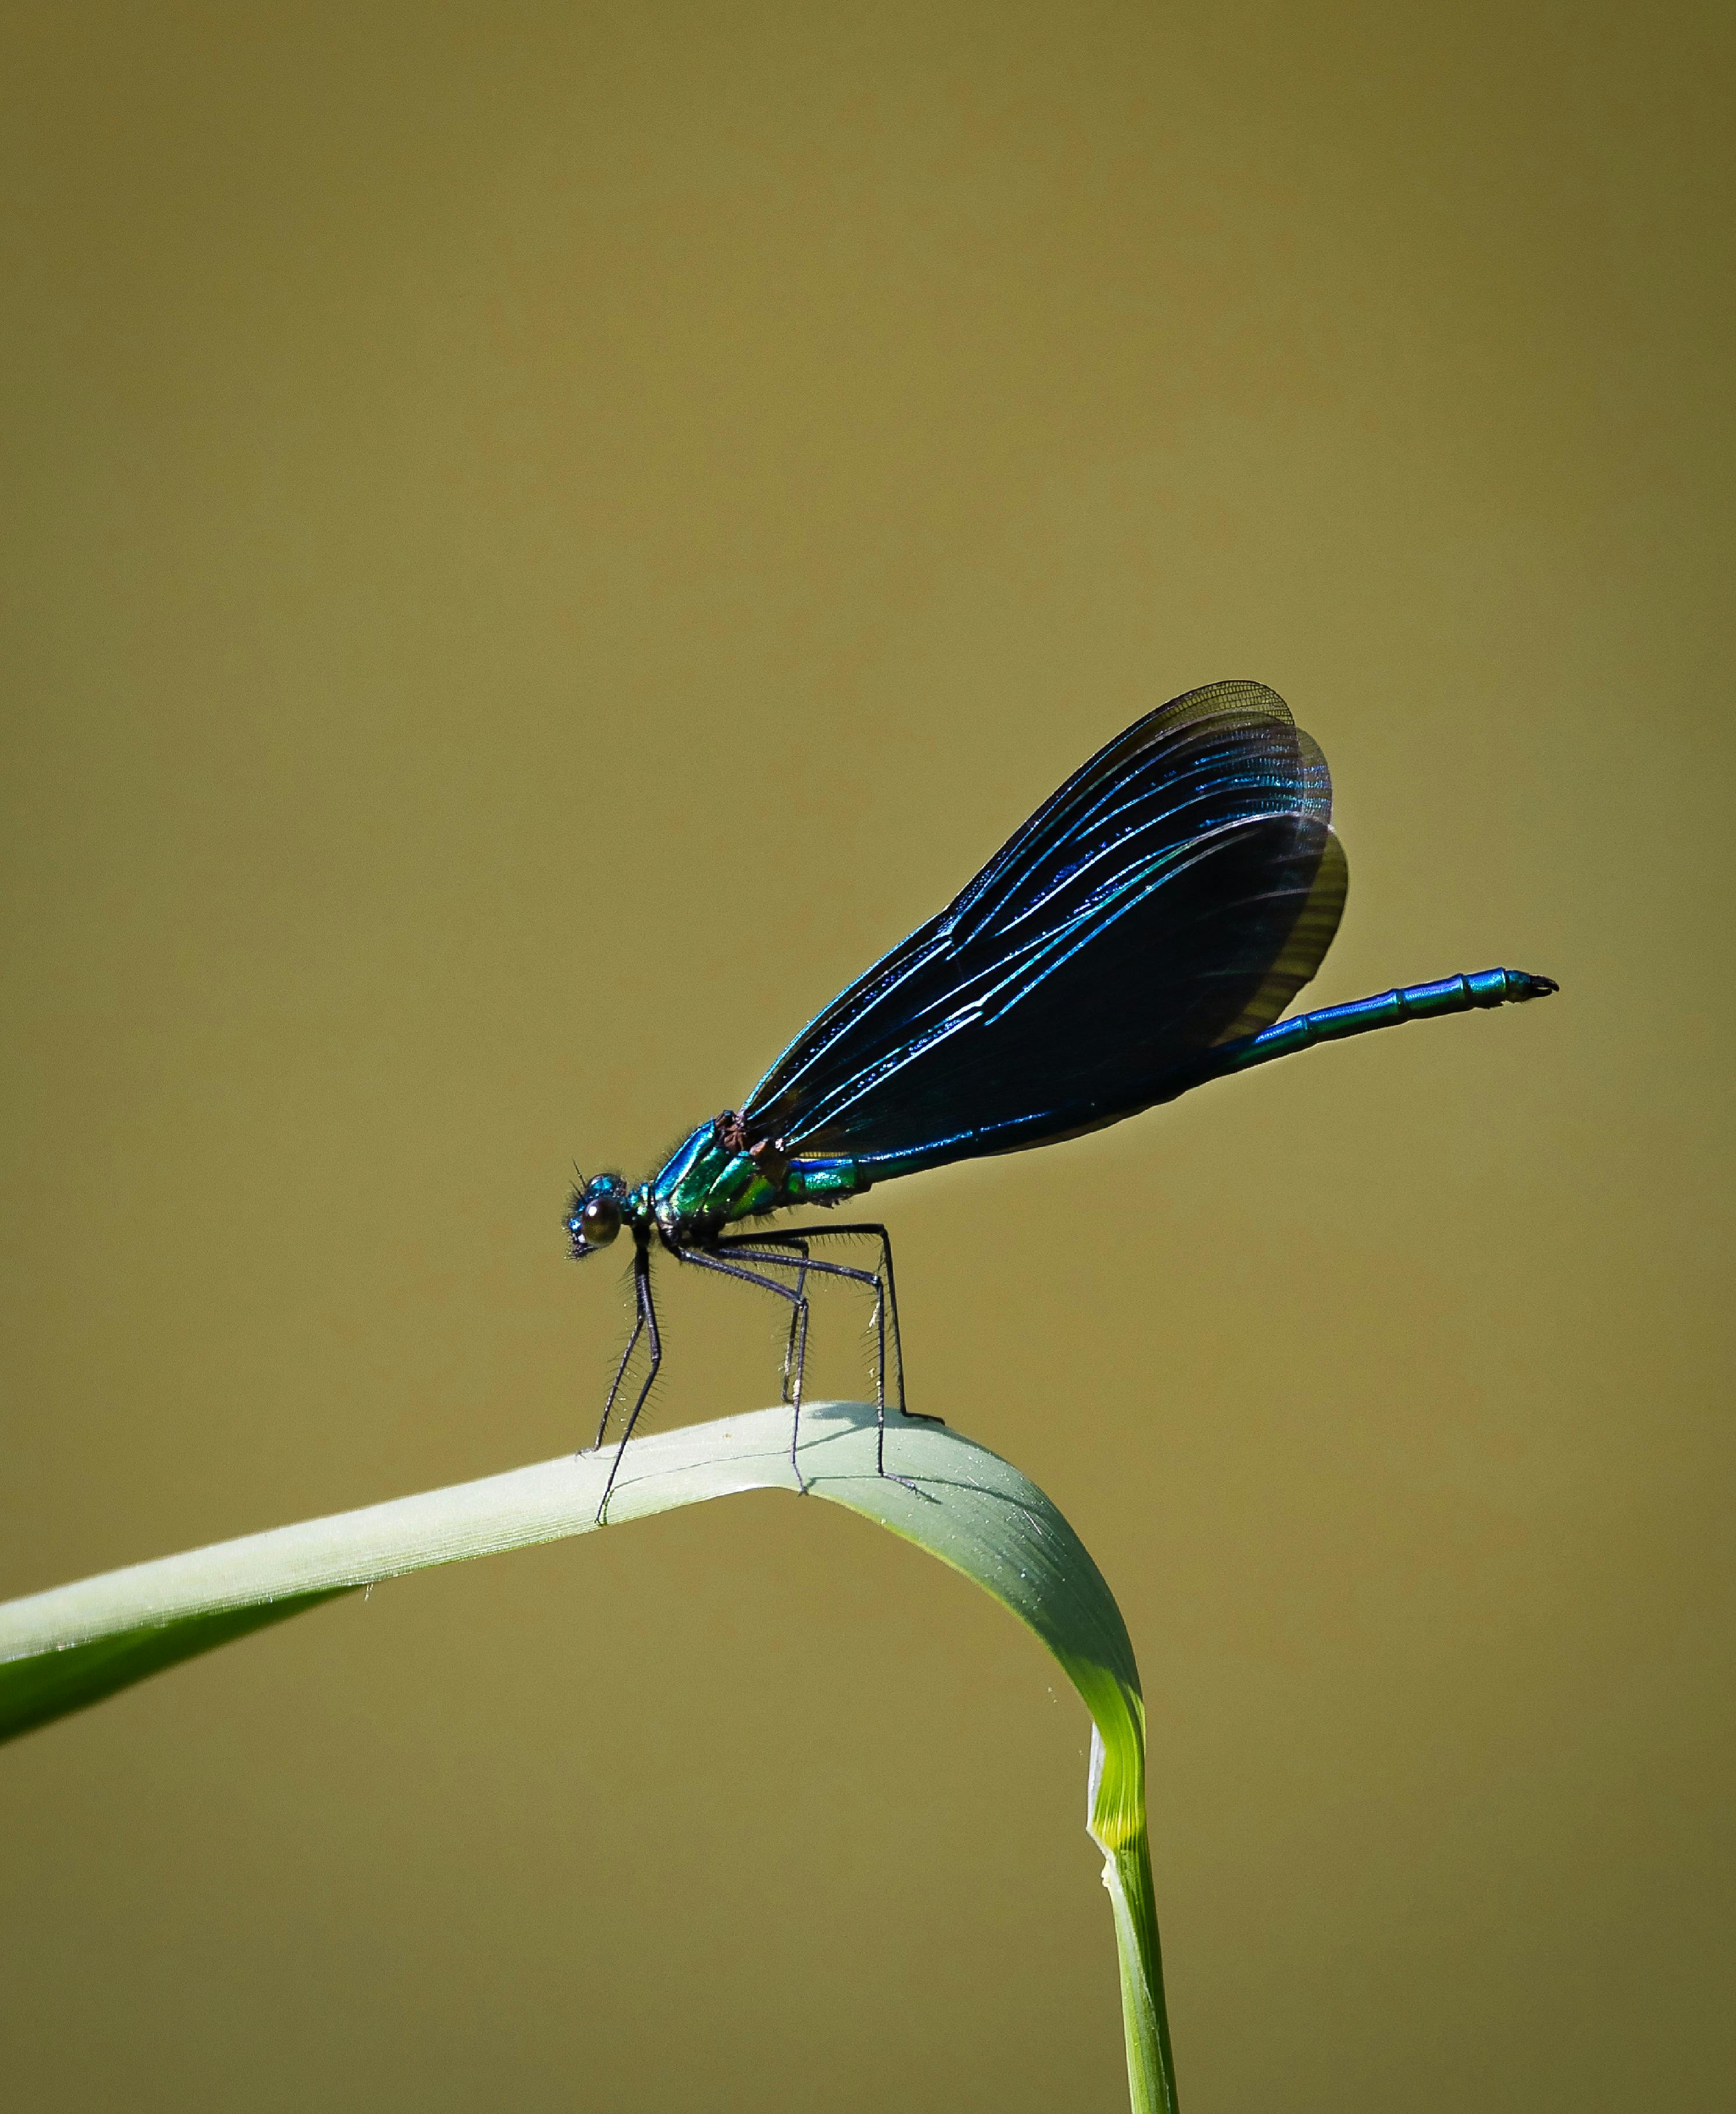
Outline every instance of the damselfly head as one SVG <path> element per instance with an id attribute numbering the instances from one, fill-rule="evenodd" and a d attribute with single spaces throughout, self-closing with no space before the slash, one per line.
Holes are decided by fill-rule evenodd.
<path id="1" fill-rule="evenodd" d="M 620 1232 L 628 1193 L 624 1178 L 616 1174 L 599 1174 L 575 1189 L 570 1198 L 565 1222 L 574 1259 L 580 1259 L 611 1243 Z"/>

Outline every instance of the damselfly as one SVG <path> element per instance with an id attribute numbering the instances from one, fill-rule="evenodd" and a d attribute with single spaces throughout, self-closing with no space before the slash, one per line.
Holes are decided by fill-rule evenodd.
<path id="1" fill-rule="evenodd" d="M 600 1448 L 640 1341 L 648 1357 L 620 1442 L 631 1434 L 662 1359 L 650 1273 L 655 1251 L 773 1293 L 790 1309 L 783 1373 L 795 1478 L 811 1277 L 850 1280 L 873 1288 L 880 1471 L 883 1473 L 889 1347 L 897 1407 L 906 1415 L 891 1238 L 877 1222 L 730 1230 L 800 1206 L 836 1206 L 884 1181 L 965 1158 L 1028 1148 L 1102 1128 L 1216 1079 L 1319 1043 L 1413 1020 L 1545 996 L 1558 988 L 1549 978 L 1501 968 L 1451 977 L 1282 1020 L 1279 1018 L 1316 971 L 1336 930 L 1346 894 L 1347 862 L 1330 825 L 1331 786 L 1324 757 L 1275 692 L 1252 681 L 1226 681 L 1186 693 L 1138 720 L 1067 780 L 953 900 L 837 996 L 780 1056 L 742 1106 L 699 1125 L 658 1171 L 634 1187 L 613 1172 L 578 1182 L 566 1217 L 573 1256 L 587 1258 L 630 1233 L 635 1318 L 598 1429 Z M 813 1256 L 814 1242 L 872 1238 L 879 1258 L 871 1270 Z"/>

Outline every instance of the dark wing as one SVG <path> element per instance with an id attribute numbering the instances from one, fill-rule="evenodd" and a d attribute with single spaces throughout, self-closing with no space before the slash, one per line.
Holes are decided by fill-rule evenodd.
<path id="1" fill-rule="evenodd" d="M 1256 683 L 1230 680 L 1184 694 L 1143 717 L 1092 758 L 1037 812 L 945 911 L 912 934 L 831 1004 L 777 1060 L 743 1110 L 749 1130 L 804 1156 L 848 1155 L 887 1164 L 886 1173 L 1069 1134 L 1130 1114 L 1191 1084 L 1212 1048 L 1271 1024 L 1314 973 L 1338 925 L 1348 876 L 1330 826 L 1331 784 L 1324 758 L 1275 693 Z"/>

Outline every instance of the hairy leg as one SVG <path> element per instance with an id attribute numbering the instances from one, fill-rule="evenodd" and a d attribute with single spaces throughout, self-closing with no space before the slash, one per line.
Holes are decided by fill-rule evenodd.
<path id="1" fill-rule="evenodd" d="M 875 1320 L 877 1341 L 877 1404 L 881 1414 L 876 1457 L 880 1473 L 884 1474 L 885 1421 L 887 1327 L 890 1322 L 893 1361 L 897 1380 L 895 1406 L 902 1416 L 913 1421 L 945 1421 L 940 1418 L 909 1411 L 906 1402 L 904 1364 L 890 1233 L 882 1224 L 854 1223 L 841 1226 L 805 1225 L 789 1232 L 728 1237 L 719 1244 L 765 1249 L 775 1244 L 806 1244 L 816 1240 L 862 1238 L 875 1239 L 880 1248 L 880 1267 L 871 1274 L 808 1259 L 808 1267 L 817 1273 L 834 1274 L 875 1284 L 877 1295 Z M 769 1263 L 775 1258 L 767 1254 L 759 1259 Z"/>
<path id="2" fill-rule="evenodd" d="M 607 1508 L 626 1447 L 655 1380 L 662 1360 L 661 1342 L 650 1285 L 650 1260 L 648 1248 L 642 1242 L 634 1248 L 634 1274 L 638 1314 L 629 1353 L 643 1329 L 648 1338 L 648 1366 L 616 1451 L 597 1513 L 598 1524 L 604 1524 Z M 604 1417 L 605 1425 L 616 1394 L 612 1389 Z M 619 1388 L 621 1375 L 618 1371 L 616 1385 Z M 621 1371 L 626 1369 L 624 1357 Z"/>
<path id="3" fill-rule="evenodd" d="M 799 1491 L 805 1492 L 808 1486 L 797 1458 L 809 1305 L 806 1293 L 726 1260 L 716 1252 L 690 1247 L 678 1247 L 675 1251 L 679 1261 L 755 1285 L 791 1302 L 795 1343 L 795 1375 L 791 1401 L 793 1410 L 790 1462 Z M 794 1263 L 795 1259 L 777 1258 Z"/>

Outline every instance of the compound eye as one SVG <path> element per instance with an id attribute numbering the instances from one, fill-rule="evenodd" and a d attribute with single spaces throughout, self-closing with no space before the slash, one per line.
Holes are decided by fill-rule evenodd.
<path id="1" fill-rule="evenodd" d="M 596 1247 L 606 1246 L 615 1239 L 621 1229 L 621 1215 L 617 1203 L 607 1197 L 598 1197 L 587 1201 L 581 1210 L 577 1230 L 587 1247 Z"/>

